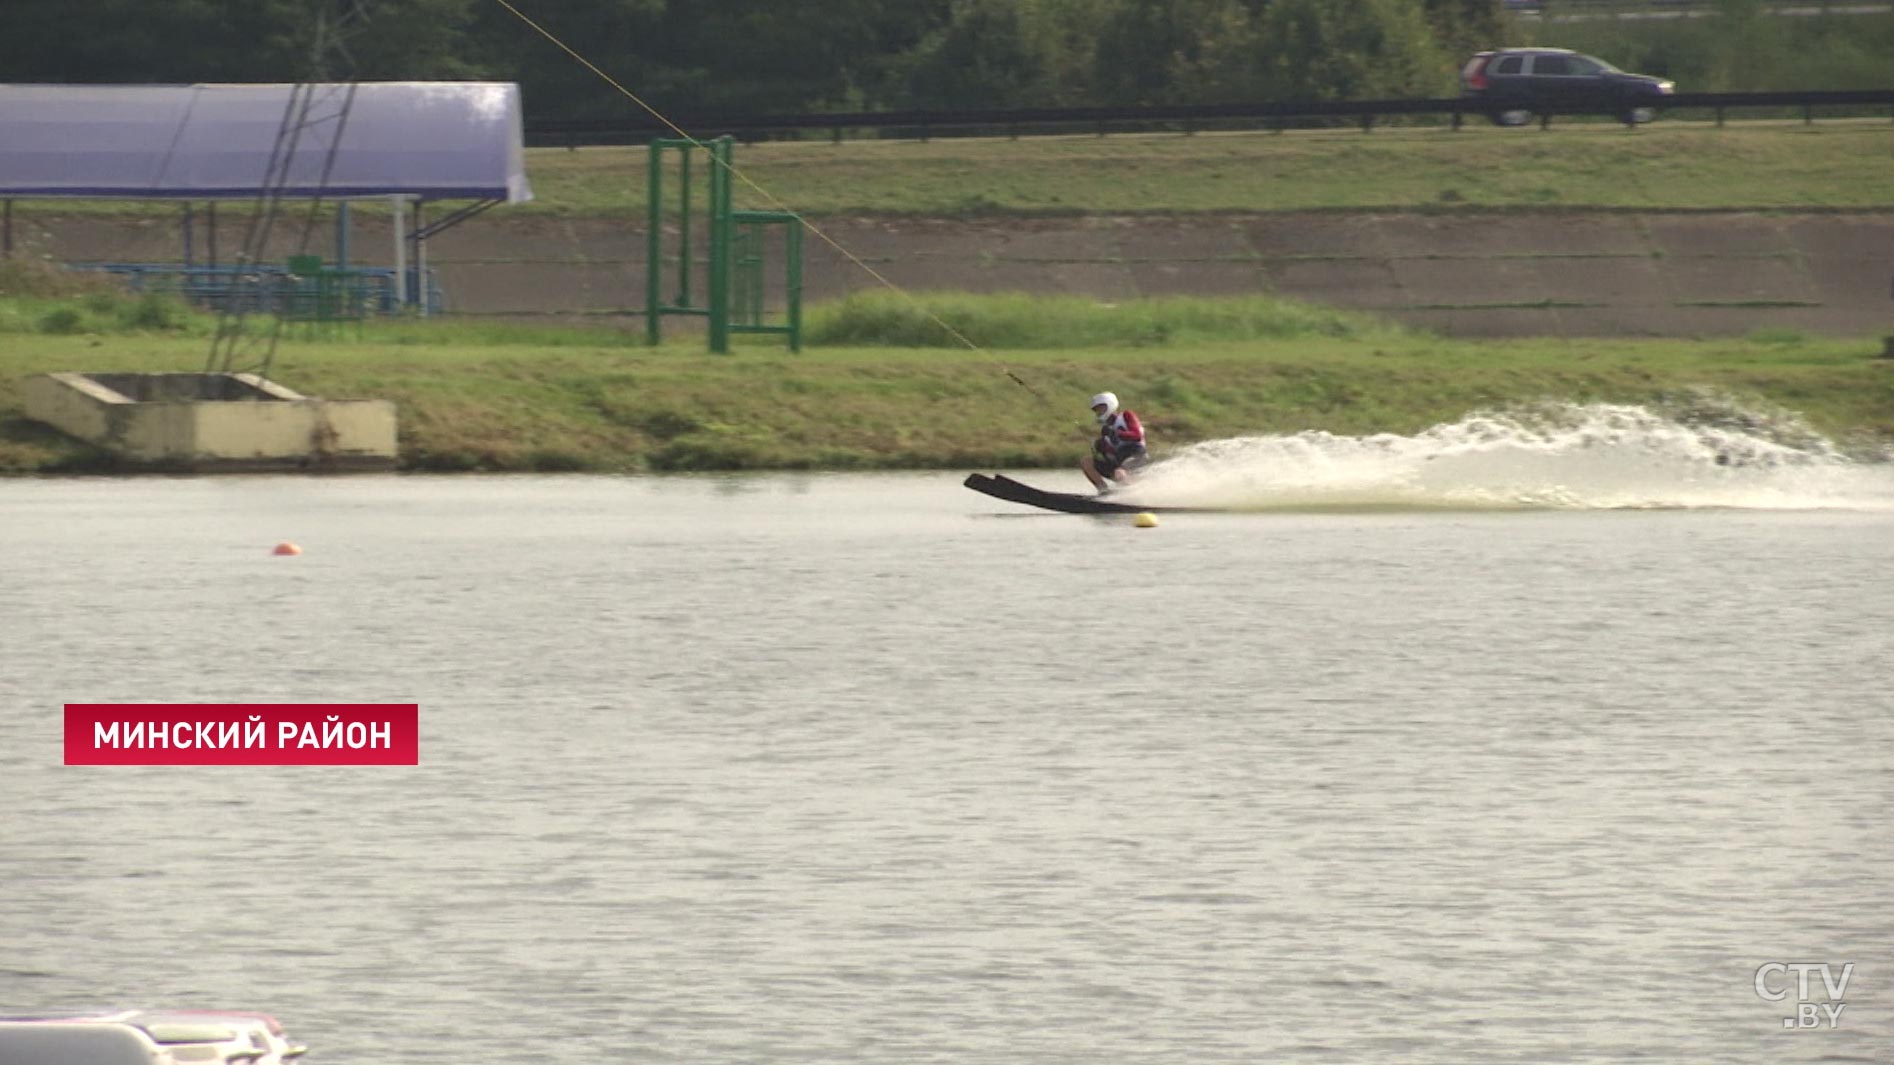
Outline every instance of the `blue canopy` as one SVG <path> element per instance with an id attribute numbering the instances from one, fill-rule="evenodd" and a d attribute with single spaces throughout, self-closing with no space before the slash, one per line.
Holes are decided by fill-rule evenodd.
<path id="1" fill-rule="evenodd" d="M 0 85 L 0 197 L 176 198 L 207 199 L 256 197 L 265 187 L 295 87 L 288 84 L 202 84 L 170 86 Z M 496 200 L 513 203 L 532 199 L 524 170 L 520 90 L 516 84 L 468 82 L 384 82 L 348 84 L 308 84 L 297 99 L 302 117 L 280 194 L 301 199 L 404 195 L 426 200 Z"/>

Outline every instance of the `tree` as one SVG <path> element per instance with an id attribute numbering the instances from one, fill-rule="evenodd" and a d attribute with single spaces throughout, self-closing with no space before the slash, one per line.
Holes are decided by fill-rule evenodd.
<path id="1" fill-rule="evenodd" d="M 519 82 L 528 116 L 579 118 L 622 115 L 630 104 L 595 73 L 500 4 L 488 0 L 474 7 L 467 37 L 468 60 L 487 77 Z M 660 32 L 665 0 L 590 0 L 582 4 L 553 3 L 548 0 L 512 0 L 522 13 L 558 41 L 567 43 L 619 83 L 639 93 L 652 92 L 652 54 L 662 54 L 665 38 Z"/>
<path id="2" fill-rule="evenodd" d="M 1437 41 L 1450 58 L 1465 59 L 1477 51 L 1501 47 L 1512 43 L 1513 33 L 1500 0 L 1424 0 L 1424 11 Z"/>
<path id="3" fill-rule="evenodd" d="M 160 4 L 121 0 L 13 0 L 7 16 L 7 32 L 0 36 L 0 59 L 9 80 L 66 83 L 134 83 L 245 80 L 294 80 L 281 72 L 292 62 L 296 6 L 279 0 L 242 3 L 235 0 L 181 0 Z"/>
<path id="4" fill-rule="evenodd" d="M 1118 0 L 956 0 L 944 25 L 926 35 L 910 53 L 893 64 L 905 89 L 897 99 L 910 106 L 948 108 L 967 107 L 1046 107 L 1082 105 L 1097 102 L 1094 84 L 1098 23 Z"/>
<path id="5" fill-rule="evenodd" d="M 909 105 L 924 108 L 993 108 L 1019 106 L 1021 101 L 1036 96 L 1043 69 L 1027 42 L 1018 4 L 1009 0 L 963 0 L 955 5 L 949 22 L 919 42 L 906 65 L 903 97 Z"/>
<path id="6" fill-rule="evenodd" d="M 828 0 L 824 3 L 792 4 L 762 0 L 680 0 L 672 9 L 689 9 L 700 20 L 694 29 L 696 63 L 709 77 L 699 89 L 700 98 L 715 108 L 785 111 L 818 109 L 846 101 L 857 103 L 881 90 L 886 74 L 879 57 L 913 47 L 927 32 L 945 23 L 946 3 L 902 3 L 897 0 Z"/>
<path id="7" fill-rule="evenodd" d="M 0 36 L 0 63 L 10 80 L 80 83 L 289 82 L 314 76 L 315 22 L 325 6 L 303 0 L 167 0 L 161 4 L 128 0 L 12 0 L 5 34 Z M 420 79 L 467 76 L 471 68 L 463 57 L 470 0 L 370 0 L 371 26 L 344 42 L 354 62 L 331 71 L 332 76 L 371 79 Z M 87 26 L 86 33 L 71 33 L 74 24 Z M 341 5 L 329 2 L 331 13 Z"/>
<path id="8" fill-rule="evenodd" d="M 1274 88 L 1269 71 L 1270 51 L 1265 46 L 1261 11 L 1255 6 L 1239 0 L 1227 0 L 1206 13 L 1194 47 L 1171 56 L 1171 73 L 1179 99 L 1197 102 L 1229 102 L 1269 98 Z"/>
<path id="9" fill-rule="evenodd" d="M 1098 102 L 1119 105 L 1142 105 L 1168 102 L 1173 94 L 1175 67 L 1180 57 L 1193 54 L 1204 27 L 1202 4 L 1189 2 L 1173 3 L 1168 0 L 1120 0 L 1098 25 L 1095 55 L 1095 85 Z"/>
<path id="10" fill-rule="evenodd" d="M 1272 0 L 1259 23 L 1263 81 L 1275 99 L 1370 99 L 1444 95 L 1453 85 L 1453 64 L 1438 48 L 1418 0 Z"/>
<path id="11" fill-rule="evenodd" d="M 352 33 L 343 45 L 353 69 L 337 73 L 363 80 L 452 80 L 485 77 L 485 68 L 475 56 L 470 38 L 475 10 L 495 6 L 490 0 L 366 0 L 367 22 L 359 31 Z"/>
<path id="12" fill-rule="evenodd" d="M 910 50 L 927 32 L 946 21 L 947 0 L 831 0 L 827 3 L 756 0 L 589 0 L 584 4 L 555 3 L 550 0 L 513 0 L 521 10 L 616 81 L 664 113 L 815 110 L 839 104 L 865 105 L 887 89 L 892 58 Z M 522 84 L 529 114 L 565 117 L 605 117 L 635 106 L 565 51 L 530 30 L 499 4 L 485 3 L 476 11 L 470 49 L 484 69 Z"/>

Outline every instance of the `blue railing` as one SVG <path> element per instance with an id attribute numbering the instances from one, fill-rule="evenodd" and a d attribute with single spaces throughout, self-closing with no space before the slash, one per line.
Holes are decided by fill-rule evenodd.
<path id="1" fill-rule="evenodd" d="M 320 277 L 293 271 L 286 265 L 269 264 L 204 266 L 170 263 L 78 262 L 66 264 L 69 269 L 106 273 L 124 278 L 133 291 L 172 294 L 212 311 L 231 309 L 296 317 L 319 285 L 342 294 L 343 304 L 365 314 L 395 315 L 403 312 L 394 269 L 374 267 L 322 268 Z M 428 314 L 440 313 L 445 304 L 436 271 L 430 269 L 424 274 Z M 408 271 L 408 307 L 420 305 L 419 271 L 411 267 Z"/>

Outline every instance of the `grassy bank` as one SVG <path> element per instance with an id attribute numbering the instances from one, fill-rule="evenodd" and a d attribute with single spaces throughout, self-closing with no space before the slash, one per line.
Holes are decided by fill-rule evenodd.
<path id="1" fill-rule="evenodd" d="M 1368 318 L 1267 301 L 1156 301 L 1117 309 L 1083 301 L 967 300 L 939 309 L 986 346 L 895 346 L 862 322 L 878 309 L 827 307 L 812 324 L 832 341 L 795 356 L 761 343 L 720 358 L 687 341 L 652 349 L 621 333 L 425 323 L 373 327 L 360 343 L 284 342 L 272 376 L 312 395 L 393 399 L 400 409 L 402 464 L 406 469 L 607 471 L 792 468 L 970 468 L 1069 464 L 1082 453 L 1092 429 L 1084 398 L 1110 387 L 1145 414 L 1159 448 L 1203 439 L 1319 428 L 1342 433 L 1413 432 L 1479 409 L 1547 401 L 1628 401 L 1691 409 L 1705 393 L 1802 412 L 1818 430 L 1868 451 L 1894 443 L 1894 364 L 1874 358 L 1870 344 L 1783 335 L 1724 341 L 1559 341 L 1472 343 L 1409 333 Z M 19 386 L 26 375 L 57 370 L 173 370 L 201 368 L 207 347 L 196 319 L 164 331 L 0 333 L 0 469 L 15 473 L 110 468 L 97 453 L 23 419 Z M 12 301 L 0 321 L 41 322 L 70 302 Z M 1057 346 L 1047 338 L 1097 332 L 1083 347 Z M 94 327 L 114 328 L 96 296 Z"/>
<path id="2" fill-rule="evenodd" d="M 1462 129 L 1403 127 L 1270 133 L 1134 134 L 910 141 L 779 142 L 739 145 L 735 160 L 743 174 L 791 209 L 810 215 L 881 213 L 926 216 L 1376 209 L 1883 209 L 1894 208 L 1894 181 L 1885 162 L 1894 154 L 1894 129 L 1883 119 L 1743 123 L 1726 126 L 1666 119 L 1636 130 L 1609 123 L 1559 123 L 1548 131 L 1470 124 Z M 559 216 L 642 216 L 647 191 L 643 148 L 531 149 L 526 166 L 537 199 L 505 212 Z M 22 229 L 37 214 L 117 213 L 176 214 L 173 205 L 142 206 L 112 201 L 24 201 L 17 208 Z M 734 192 L 740 207 L 770 207 L 772 201 L 741 181 Z M 225 224 L 234 227 L 242 206 L 227 206 Z"/>
<path id="3" fill-rule="evenodd" d="M 794 210 L 816 215 L 867 212 L 946 216 L 1003 213 L 1152 213 L 1377 208 L 1619 208 L 1623 209 L 1882 208 L 1894 206 L 1894 183 L 1885 164 L 1894 149 L 1894 131 L 1884 119 L 1804 125 L 1788 122 L 1734 125 L 1663 122 L 1632 130 L 1616 124 L 1555 125 L 1550 131 L 1488 127 L 1337 130 L 1285 133 L 1153 134 L 893 142 L 861 141 L 740 145 L 735 160 L 745 175 Z M 577 151 L 537 150 L 529 155 L 529 174 L 542 210 L 590 215 L 643 209 L 643 149 L 600 148 Z M 735 194 L 740 206 L 771 207 L 766 197 L 739 181 Z"/>

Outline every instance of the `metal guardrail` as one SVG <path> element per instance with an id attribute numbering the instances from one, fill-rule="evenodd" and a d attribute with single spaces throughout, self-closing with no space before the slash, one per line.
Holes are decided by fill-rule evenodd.
<path id="1" fill-rule="evenodd" d="M 1108 108 L 847 112 L 778 115 L 682 114 L 672 118 L 699 140 L 729 133 L 741 139 L 762 139 L 773 135 L 825 131 L 838 141 L 847 133 L 872 133 L 883 139 L 917 139 L 970 132 L 1010 136 L 1081 131 L 1104 133 L 1159 129 L 1227 128 L 1246 125 L 1262 129 L 1284 129 L 1299 124 L 1349 122 L 1367 130 L 1383 119 L 1410 116 L 1441 117 L 1456 129 L 1468 119 L 1482 120 L 1496 111 L 1519 109 L 1522 104 L 1464 98 L 1225 104 Z M 1731 110 L 1799 109 L 1805 122 L 1814 121 L 1816 109 L 1887 107 L 1894 116 L 1894 89 L 1741 93 L 1685 93 L 1666 98 L 1662 110 L 1709 110 L 1722 125 Z M 540 147 L 642 144 L 654 137 L 675 135 L 672 128 L 647 115 L 603 120 L 528 120 L 525 131 L 527 145 Z M 1530 107 L 1547 125 L 1551 116 L 1600 115 L 1600 106 L 1550 105 Z"/>
<path id="2" fill-rule="evenodd" d="M 1515 14 L 1527 17 L 1546 16 L 1553 20 L 1610 18 L 1627 19 L 1660 19 L 1682 17 L 1713 16 L 1721 11 L 1719 0 L 1505 0 L 1504 7 Z M 1761 0 L 1760 9 L 1765 14 L 1780 16 L 1837 16 L 1884 13 L 1890 4 L 1876 0 Z"/>
<path id="3" fill-rule="evenodd" d="M 237 300 L 248 310 L 300 318 L 319 288 L 314 277 L 298 275 L 287 266 L 271 263 L 242 267 L 123 262 L 73 262 L 65 265 L 74 271 L 106 273 L 123 278 L 132 292 L 176 295 L 205 309 L 220 310 Z M 342 303 L 361 312 L 388 315 L 401 313 L 395 272 L 392 268 L 352 267 L 322 271 Z M 439 279 L 431 268 L 426 277 L 430 312 L 440 312 L 443 302 Z M 409 291 L 416 291 L 417 273 L 411 266 L 408 279 Z"/>

